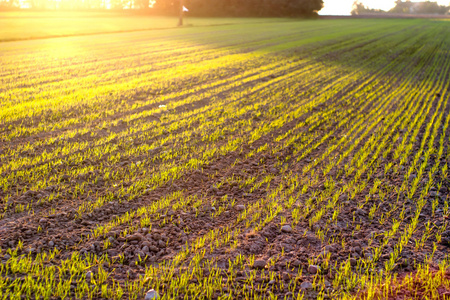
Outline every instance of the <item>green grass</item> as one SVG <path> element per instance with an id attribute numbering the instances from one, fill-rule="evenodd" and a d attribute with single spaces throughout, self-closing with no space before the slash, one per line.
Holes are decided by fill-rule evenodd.
<path id="1" fill-rule="evenodd" d="M 100 12 L 96 13 L 76 12 L 30 12 L 23 11 L 19 12 L 0 12 L 0 41 L 9 41 L 42 38 L 103 33 L 135 31 L 143 30 L 175 28 L 178 23 L 178 18 L 172 17 L 162 17 L 135 15 L 128 13 Z M 235 18 L 195 18 L 185 17 L 185 26 L 209 26 L 225 24 L 271 22 L 278 21 L 281 19 Z"/>

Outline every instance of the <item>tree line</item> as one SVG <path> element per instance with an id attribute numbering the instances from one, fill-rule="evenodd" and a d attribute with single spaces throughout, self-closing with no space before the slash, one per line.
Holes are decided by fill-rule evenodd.
<path id="1" fill-rule="evenodd" d="M 436 2 L 427 1 L 421 2 L 416 2 L 397 0 L 394 7 L 388 11 L 384 11 L 379 9 L 373 9 L 366 6 L 360 1 L 354 1 L 353 8 L 351 14 L 354 15 L 360 15 L 370 13 L 384 13 L 407 14 L 439 14 L 441 15 L 448 14 L 450 10 L 450 6 L 440 5 Z"/>
<path id="2" fill-rule="evenodd" d="M 141 10 L 153 14 L 176 15 L 179 13 L 181 4 L 189 9 L 188 14 L 192 16 L 222 16 L 245 17 L 281 17 L 314 16 L 323 6 L 323 0 L 215 0 L 110 0 L 0 0 L 0 7 L 7 8 L 27 8 L 44 10 L 49 9 L 77 10 L 102 9 L 112 9 L 119 10 L 126 9 Z"/>

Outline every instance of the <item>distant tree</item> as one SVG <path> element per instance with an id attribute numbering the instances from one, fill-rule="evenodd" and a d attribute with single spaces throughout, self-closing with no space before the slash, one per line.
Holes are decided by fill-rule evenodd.
<path id="1" fill-rule="evenodd" d="M 355 1 L 353 4 L 352 10 L 351 13 L 353 15 L 360 15 L 368 13 L 384 13 L 385 11 L 378 9 L 373 9 L 369 8 L 359 1 Z"/>
<path id="2" fill-rule="evenodd" d="M 141 9 L 148 9 L 150 6 L 150 0 L 134 0 L 134 8 Z"/>
<path id="3" fill-rule="evenodd" d="M 153 6 L 154 11 L 158 13 L 173 15 L 178 15 L 180 6 L 180 1 L 178 0 L 157 0 Z"/>
<path id="4" fill-rule="evenodd" d="M 298 15 L 305 15 L 303 16 L 313 15 L 317 14 L 323 7 L 323 1 L 321 0 L 298 0 L 296 1 L 291 1 L 289 6 L 288 7 L 289 11 L 291 11 L 293 16 Z"/>
<path id="5" fill-rule="evenodd" d="M 190 15 L 207 16 L 281 16 L 308 16 L 317 15 L 317 12 L 323 8 L 323 0 L 249 0 L 245 1 L 239 0 L 186 0 L 186 5 L 189 5 Z M 168 1 L 166 0 L 156 0 L 159 1 Z"/>
<path id="6" fill-rule="evenodd" d="M 410 13 L 411 8 L 413 4 L 411 1 L 406 1 L 404 2 L 400 0 L 397 0 L 396 3 L 395 7 L 390 10 L 389 12 L 394 13 Z"/>
<path id="7" fill-rule="evenodd" d="M 418 3 L 417 8 L 417 12 L 414 13 L 431 14 L 446 14 L 449 10 L 450 7 L 442 5 L 438 5 L 438 2 L 433 2 L 428 1 L 424 2 Z"/>
<path id="8" fill-rule="evenodd" d="M 4 7 L 11 8 L 18 6 L 18 1 L 14 0 L 0 0 L 0 7 Z"/>
<path id="9" fill-rule="evenodd" d="M 312 16 L 316 15 L 323 8 L 323 0 L 221 0 L 0 0 L 0 7 L 9 7 L 22 5 L 34 9 L 136 9 L 147 9 L 152 8 L 152 13 L 158 14 L 177 15 L 180 13 L 181 3 L 189 9 L 189 15 L 194 16 L 212 16 L 261 17 L 283 17 Z"/>
<path id="10" fill-rule="evenodd" d="M 37 9 L 41 9 L 54 8 L 47 4 L 50 4 L 45 0 L 29 0 L 27 1 L 30 7 L 30 8 Z"/>
<path id="11" fill-rule="evenodd" d="M 429 1 L 423 2 L 416 2 L 396 0 L 396 6 L 388 12 L 396 13 L 415 14 L 445 14 L 449 12 L 450 6 L 438 5 L 438 3 Z"/>

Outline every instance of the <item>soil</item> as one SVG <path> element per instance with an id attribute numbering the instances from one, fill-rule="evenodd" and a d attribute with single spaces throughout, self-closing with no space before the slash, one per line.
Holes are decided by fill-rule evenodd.
<path id="1" fill-rule="evenodd" d="M 397 220 L 403 220 L 397 233 L 384 248 L 376 264 L 377 270 L 383 270 L 395 248 L 398 238 L 414 215 L 419 195 L 410 199 L 403 193 L 397 193 L 424 138 L 428 124 L 436 122 L 432 115 L 438 110 L 439 95 L 418 104 L 431 106 L 414 142 L 411 157 L 397 173 L 385 170 L 389 163 L 399 164 L 390 151 L 385 157 L 378 155 L 372 163 L 373 174 L 362 173 L 362 179 L 370 178 L 362 193 L 344 192 L 336 199 L 341 211 L 334 221 L 333 210 L 327 208 L 318 222 L 312 224 L 311 219 L 332 199 L 326 192 L 332 179 L 340 189 L 355 178 L 355 172 L 346 175 L 347 166 L 362 148 L 391 121 L 382 117 L 369 131 L 362 130 L 369 124 L 362 124 L 351 137 L 348 126 L 338 126 L 341 120 L 348 118 L 350 124 L 360 116 L 368 116 L 382 104 L 383 97 L 370 99 L 356 107 L 343 100 L 351 90 L 361 86 L 379 70 L 374 70 L 319 104 L 311 97 L 303 105 L 313 104 L 310 109 L 250 143 L 241 144 L 238 148 L 223 155 L 216 155 L 196 168 L 186 169 L 183 173 L 136 197 L 121 194 L 112 187 L 113 181 L 100 180 L 98 164 L 108 164 L 107 157 L 101 157 L 96 161 L 84 161 L 83 165 L 95 170 L 73 176 L 63 173 L 73 166 L 69 163 L 51 172 L 61 175 L 59 184 L 39 189 L 27 189 L 29 183 L 26 178 L 19 182 L 18 192 L 7 200 L 11 207 L 32 203 L 32 212 L 19 212 L 9 209 L 0 221 L 0 246 L 1 250 L 14 249 L 21 243 L 20 254 L 36 255 L 56 248 L 60 250 L 55 263 L 79 252 L 82 256 L 107 254 L 114 262 L 104 267 L 114 281 L 122 284 L 145 274 L 145 267 L 156 266 L 172 260 L 186 244 L 190 245 L 213 230 L 231 227 L 238 233 L 235 246 L 222 245 L 205 254 L 204 261 L 211 261 L 223 272 L 222 277 L 226 281 L 229 262 L 242 255 L 255 257 L 255 263 L 246 265 L 236 278 L 235 289 L 244 289 L 250 272 L 256 271 L 255 282 L 265 283 L 264 272 L 272 272 L 288 285 L 302 269 L 297 290 L 304 292 L 307 299 L 318 298 L 312 287 L 317 273 L 323 275 L 326 290 L 332 295 L 336 288 L 331 285 L 336 275 L 336 269 L 322 267 L 328 258 L 335 267 L 349 261 L 352 272 L 357 270 L 359 261 L 374 256 L 373 248 L 381 244 L 383 238 Z M 450 246 L 450 231 L 444 231 L 439 242 L 435 235 L 440 228 L 445 228 L 448 223 L 445 207 L 450 187 L 450 182 L 442 179 L 442 173 L 432 173 L 433 182 L 442 182 L 441 187 L 434 186 L 425 197 L 426 203 L 420 214 L 418 229 L 412 234 L 411 242 L 405 245 L 392 271 L 401 276 L 414 272 L 418 265 L 427 263 L 435 267 L 446 257 Z M 302 184 L 287 192 L 287 185 L 282 191 L 298 197 L 291 208 L 286 207 L 287 198 L 279 201 L 280 213 L 257 231 L 257 222 L 250 225 L 236 221 L 241 213 L 269 197 L 272 191 L 264 184 L 254 189 L 239 183 L 256 176 L 256 183 L 269 175 L 273 176 L 269 187 L 276 187 L 297 175 L 314 183 L 306 192 L 302 192 Z M 252 131 L 261 128 L 282 116 L 285 112 L 269 113 L 278 104 L 287 103 L 287 113 L 299 105 L 286 99 L 272 101 L 260 106 L 257 112 L 251 110 L 237 117 L 223 116 L 223 129 L 249 119 Z M 170 162 L 182 165 L 188 160 L 152 159 L 179 145 L 172 141 L 141 156 L 125 156 L 110 166 L 112 171 L 125 172 L 144 161 L 150 172 Z M 327 150 L 348 134 L 355 148 L 325 176 L 320 175 L 316 182 L 310 170 L 306 176 L 303 169 L 323 157 L 339 157 L 345 149 Z M 133 215 L 130 221 L 114 226 L 105 234 L 94 236 L 95 229 L 160 201 L 166 197 L 191 201 L 188 205 L 178 208 L 170 205 L 151 214 Z M 165 121 L 164 117 L 199 111 L 211 103 L 212 99 L 203 99 L 163 113 L 152 114 L 138 122 L 156 122 L 168 127 L 180 120 Z M 202 139 L 214 129 L 197 135 L 194 127 L 202 125 L 200 121 L 189 127 L 153 135 L 152 140 L 161 140 L 177 134 L 187 147 L 209 143 Z M 306 156 L 293 145 L 280 147 L 278 153 L 270 151 L 281 145 L 274 139 L 293 132 L 314 137 L 310 143 L 314 146 Z M 44 133 L 14 141 L 8 145 L 8 150 L 64 132 Z M 290 69 L 243 85 L 240 90 L 253 88 L 262 82 L 270 82 L 294 70 Z M 214 143 L 217 149 L 248 132 L 223 133 Z M 111 132 L 121 133 L 131 127 L 132 123 L 120 122 L 104 131 L 98 130 L 96 138 Z M 400 144 L 406 130 L 399 127 L 387 138 L 394 150 Z M 94 142 L 94 138 L 87 133 L 73 136 L 61 143 Z M 54 146 L 46 144 L 30 153 L 20 152 L 19 157 L 29 157 L 51 151 Z M 319 57 L 316 61 L 338 60 L 346 51 L 338 50 Z M 293 296 L 284 286 L 274 285 L 272 292 L 280 298 Z M 400 101 L 379 108 L 387 117 L 401 107 Z M 426 227 L 431 227 L 433 233 L 420 248 L 412 241 L 419 241 Z M 328 84 L 348 73 L 330 74 L 330 80 L 321 82 L 323 88 L 314 95 L 318 98 Z M 98 198 L 113 191 L 113 198 L 96 208 L 94 204 Z M 224 104 L 244 108 L 251 104 L 240 98 Z M 169 102 L 161 102 L 142 107 L 127 114 L 153 109 Z M 401 84 L 401 79 L 392 79 L 392 85 L 382 93 L 384 97 Z M 59 193 L 55 201 L 38 204 L 39 199 L 47 197 L 55 191 Z M 305 93 L 314 87 L 313 82 L 295 88 L 296 93 Z M 298 207 L 303 216 L 297 224 L 293 224 L 292 211 Z M 135 138 L 129 148 L 141 146 L 152 141 Z M 87 192 L 76 195 L 73 191 L 78 184 L 86 184 Z M 383 189 L 380 193 L 368 193 L 379 180 Z M 424 174 L 431 170 L 437 156 L 433 152 Z M 450 162 L 444 154 L 438 162 L 439 170 Z M 311 198 L 317 205 L 310 211 L 302 210 Z M 443 117 L 445 121 L 450 109 L 449 102 L 444 100 Z M 327 159 L 311 168 L 320 173 Z M 309 123 L 318 113 L 329 118 Z M 222 112 L 215 107 L 202 113 L 213 112 L 220 118 Z M 428 178 L 423 176 L 418 189 L 426 187 Z M 174 274 L 185 272 L 186 264 L 181 264 Z M 10 256 L 2 250 L 0 259 L 5 262 Z M 108 122 L 123 118 L 125 114 L 116 114 Z M 360 47 L 368 47 L 377 40 L 361 43 Z M 371 218 L 371 208 L 377 204 L 377 213 Z M 122 144 L 123 140 L 112 140 L 111 144 Z M 5 199 L 7 194 L 0 190 L 0 199 Z M 330 199 L 314 198 L 321 193 Z M 292 59 L 294 55 L 290 52 L 283 59 Z M 432 147 L 439 149 L 439 137 Z M 408 179 L 411 183 L 416 178 L 414 173 Z M 433 201 L 437 199 L 438 206 L 433 209 Z M 442 153 L 449 150 L 447 141 Z M 200 198 L 201 206 L 193 205 Z M 231 91 L 218 95 L 226 97 Z M 376 154 L 372 147 L 369 155 Z M 303 121 L 305 126 L 296 128 Z M 359 292 L 356 288 L 349 293 Z M 450 136 L 448 128 L 445 137 Z M 368 242 L 374 236 L 372 244 Z"/>

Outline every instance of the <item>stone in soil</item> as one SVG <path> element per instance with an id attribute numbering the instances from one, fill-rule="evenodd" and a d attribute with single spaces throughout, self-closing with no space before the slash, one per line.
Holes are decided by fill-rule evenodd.
<path id="1" fill-rule="evenodd" d="M 151 289 L 146 293 L 144 300 L 148 300 L 159 299 L 159 295 L 155 290 Z"/>
<path id="2" fill-rule="evenodd" d="M 243 205 L 236 205 L 235 209 L 238 211 L 242 211 L 245 210 L 245 206 Z"/>
<path id="3" fill-rule="evenodd" d="M 362 209 L 357 209 L 356 212 L 357 215 L 364 216 L 365 215 L 365 211 Z"/>
<path id="4" fill-rule="evenodd" d="M 316 273 L 320 272 L 320 267 L 316 265 L 310 265 L 308 268 L 308 272 L 311 274 L 318 274 Z"/>
<path id="5" fill-rule="evenodd" d="M 143 239 L 143 236 L 141 234 L 137 233 L 136 234 L 130 235 L 125 238 L 129 241 L 133 241 L 135 240 L 139 241 Z"/>
<path id="6" fill-rule="evenodd" d="M 292 229 L 290 225 L 284 225 L 283 227 L 282 225 L 281 231 L 285 233 L 291 233 L 292 231 Z"/>
<path id="7" fill-rule="evenodd" d="M 266 261 L 264 260 L 255 260 L 253 266 L 254 268 L 261 269 L 265 268 L 266 264 Z"/>
<path id="8" fill-rule="evenodd" d="M 299 260 L 295 260 L 292 262 L 292 266 L 297 267 L 299 267 L 301 265 L 301 261 Z"/>
<path id="9" fill-rule="evenodd" d="M 313 287 L 312 283 L 311 283 L 307 281 L 303 282 L 302 282 L 300 286 L 301 289 L 304 290 L 308 290 L 313 288 Z"/>

